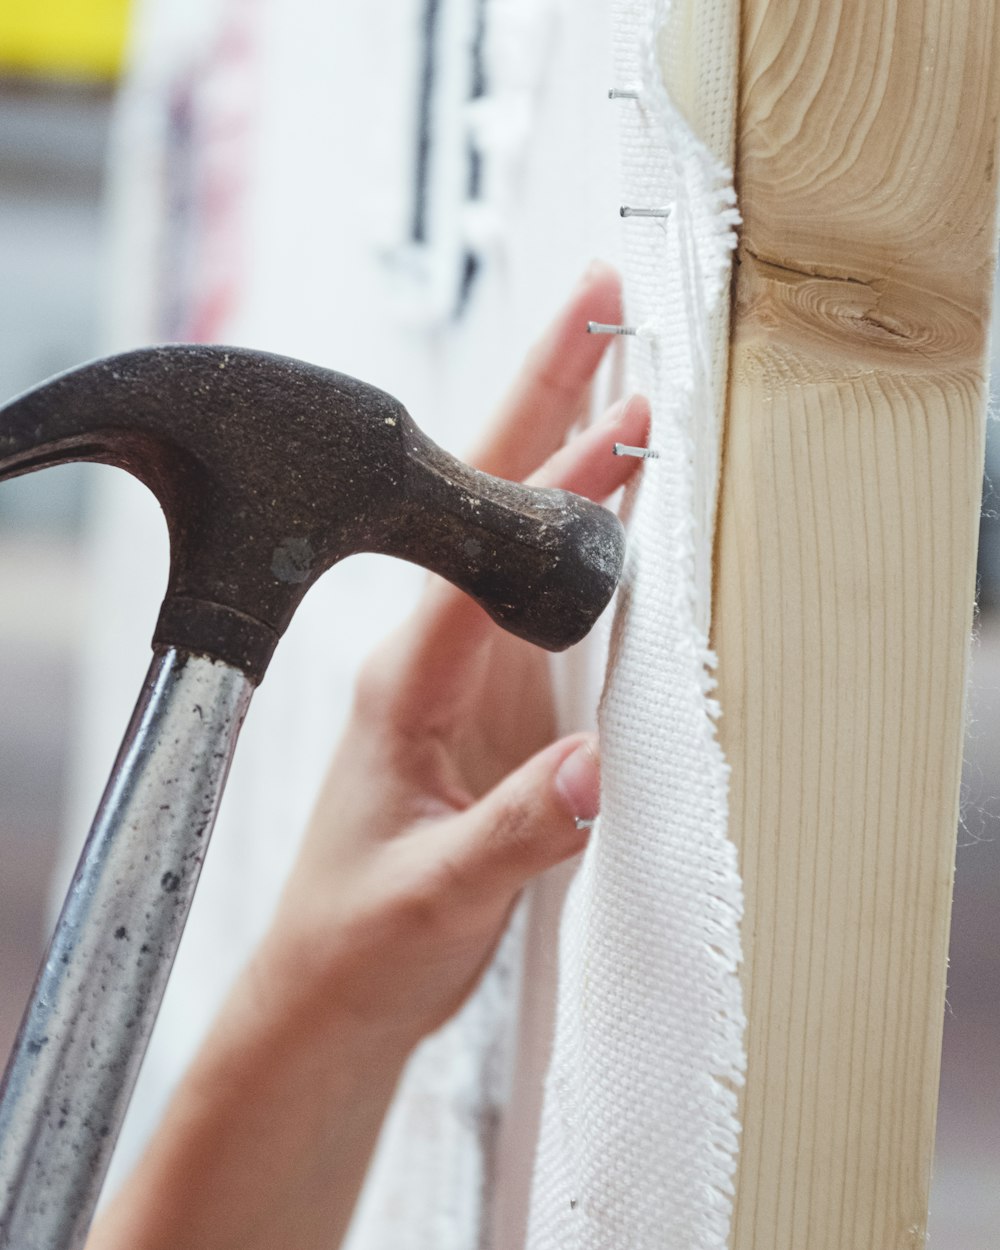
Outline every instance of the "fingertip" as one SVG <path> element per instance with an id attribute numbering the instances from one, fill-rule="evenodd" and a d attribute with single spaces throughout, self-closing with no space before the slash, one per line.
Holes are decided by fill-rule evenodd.
<path id="1" fill-rule="evenodd" d="M 461 848 L 456 857 L 465 879 L 476 883 L 476 891 L 487 893 L 516 891 L 536 875 L 579 853 L 588 841 L 589 827 L 598 811 L 600 782 L 596 745 L 593 735 L 579 734 L 552 744 L 524 763 L 470 809 L 454 817 L 453 828 Z"/>
<path id="2" fill-rule="evenodd" d="M 600 807 L 600 769 L 596 737 L 592 734 L 579 739 L 558 765 L 554 778 L 554 788 L 568 815 L 575 821 L 591 821 L 596 818 Z"/>
<path id="3" fill-rule="evenodd" d="M 615 433 L 627 442 L 644 445 L 648 436 L 651 419 L 651 409 L 649 401 L 644 395 L 635 393 L 612 404 L 605 412 L 595 428 Z"/>
<path id="4" fill-rule="evenodd" d="M 615 443 L 645 447 L 649 434 L 651 415 L 649 401 L 643 396 L 636 394 L 612 404 L 598 423 L 581 432 L 555 454 L 529 480 L 530 484 L 555 487 L 578 493 L 596 501 L 603 500 L 628 481 L 642 462 L 639 458 L 612 454 Z"/>
<path id="5" fill-rule="evenodd" d="M 481 470 L 514 480 L 523 480 L 560 446 L 568 429 L 577 422 L 584 411 L 593 377 L 610 345 L 609 336 L 587 334 L 587 321 L 617 322 L 621 316 L 621 279 L 613 266 L 601 260 L 592 261 L 552 324 L 530 354 L 525 367 L 502 406 L 498 420 L 472 460 Z"/>
<path id="6" fill-rule="evenodd" d="M 564 313 L 562 350 L 574 353 L 581 361 L 590 361 L 591 371 L 613 343 L 613 336 L 588 333 L 588 323 L 619 324 L 623 317 L 621 280 L 617 271 L 604 261 L 593 261 L 586 271 Z"/>
<path id="7" fill-rule="evenodd" d="M 622 283 L 620 275 L 613 265 L 596 257 L 589 264 L 582 277 L 578 287 L 576 304 L 584 304 L 588 320 L 615 322 L 620 318 L 622 301 Z"/>
<path id="8" fill-rule="evenodd" d="M 557 374 L 561 388 L 575 390 L 590 380 L 597 365 L 610 345 L 610 337 L 587 334 L 587 323 L 591 321 L 614 324 L 621 320 L 622 312 L 622 289 L 620 276 L 612 265 L 595 259 L 586 269 L 556 324 L 555 330 L 542 352 L 543 374 L 554 385 Z"/>

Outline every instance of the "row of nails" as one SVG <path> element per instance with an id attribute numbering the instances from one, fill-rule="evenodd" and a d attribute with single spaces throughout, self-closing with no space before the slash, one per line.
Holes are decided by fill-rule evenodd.
<path id="1" fill-rule="evenodd" d="M 655 207 L 640 207 L 621 205 L 619 211 L 621 217 L 652 218 L 664 219 L 669 217 L 671 210 L 669 206 Z M 624 336 L 635 336 L 637 332 L 636 327 L 601 323 L 590 320 L 587 324 L 587 332 L 591 334 L 606 334 Z M 612 453 L 617 456 L 630 456 L 646 459 L 659 459 L 659 453 L 653 449 L 629 446 L 616 442 L 612 448 Z M 608 99 L 639 99 L 639 90 L 634 88 L 609 88 Z M 594 822 L 577 821 L 577 828 L 590 827 Z"/>
<path id="2" fill-rule="evenodd" d="M 671 210 L 670 206 L 652 207 L 640 207 L 621 205 L 619 211 L 621 218 L 652 218 L 664 219 L 670 216 Z M 593 334 L 607 334 L 635 336 L 636 327 L 610 325 L 596 322 L 587 322 L 587 332 Z M 609 88 L 608 99 L 625 99 L 638 100 L 640 95 L 638 88 Z M 616 445 L 615 454 L 632 454 L 616 450 L 621 445 Z"/>
<path id="3" fill-rule="evenodd" d="M 667 218 L 670 213 L 670 207 L 654 208 L 639 208 L 622 205 L 619 210 L 622 217 Z M 659 453 L 652 449 L 628 446 L 620 443 L 613 443 L 612 453 L 617 456 L 630 456 L 646 459 L 659 459 Z M 591 321 L 587 323 L 587 332 L 593 334 L 636 335 L 636 327 L 615 326 Z M 611 88 L 608 92 L 608 99 L 639 99 L 638 89 L 627 89 Z M 579 830 L 592 828 L 597 822 L 593 819 L 585 819 L 577 817 L 574 823 Z"/>

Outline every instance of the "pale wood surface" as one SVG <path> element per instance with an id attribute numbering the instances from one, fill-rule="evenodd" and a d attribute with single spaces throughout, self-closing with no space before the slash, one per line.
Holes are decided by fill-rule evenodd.
<path id="1" fill-rule="evenodd" d="M 1000 102 L 1000 0 L 744 0 L 736 176 L 745 220 L 739 256 L 718 537 L 714 615 L 722 707 L 721 738 L 732 767 L 731 812 L 748 894 L 744 934 L 749 1064 L 733 1250 L 912 1250 L 923 1245 L 936 1103 L 984 422 L 984 350 L 994 261 L 997 125 Z"/>

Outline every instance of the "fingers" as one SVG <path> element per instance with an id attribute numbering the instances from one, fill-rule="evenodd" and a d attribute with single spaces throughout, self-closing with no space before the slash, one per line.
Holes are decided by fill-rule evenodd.
<path id="1" fill-rule="evenodd" d="M 635 457 L 613 455 L 615 442 L 630 446 L 645 446 L 649 431 L 650 413 L 649 403 L 644 397 L 636 395 L 620 401 L 611 406 L 600 422 L 584 431 L 552 455 L 528 481 L 530 485 L 558 488 L 575 492 L 597 501 L 605 498 L 628 480 L 641 462 Z"/>
<path id="2" fill-rule="evenodd" d="M 594 262 L 559 318 L 533 353 L 473 462 L 488 472 L 518 481 L 535 472 L 532 484 L 561 487 L 600 500 L 622 485 L 638 466 L 638 460 L 611 455 L 613 442 L 644 444 L 649 417 L 648 404 L 638 398 L 613 406 L 601 424 L 562 447 L 567 431 L 577 421 L 588 399 L 590 383 L 610 340 L 586 334 L 587 319 L 614 323 L 620 316 L 620 280 L 608 264 Z M 395 640 L 390 665 L 397 692 L 398 715 L 428 725 L 454 711 L 456 691 L 474 688 L 476 666 L 489 661 L 484 644 L 496 630 L 486 613 L 465 594 L 433 578 L 415 615 L 408 625 L 406 635 Z"/>
<path id="3" fill-rule="evenodd" d="M 620 319 L 621 301 L 620 279 L 615 270 L 604 262 L 593 262 L 561 314 L 532 353 L 482 442 L 470 458 L 472 464 L 492 474 L 520 482 L 560 446 L 567 432 L 579 418 L 587 400 L 590 384 L 611 339 L 606 336 L 589 335 L 586 331 L 587 320 L 613 323 Z"/>
<path id="4" fill-rule="evenodd" d="M 491 659 L 488 641 L 496 627 L 484 610 L 467 593 L 435 576 L 429 580 L 413 615 L 403 628 L 392 637 L 392 654 L 385 660 L 383 677 L 393 692 L 393 716 L 399 728 L 413 732 L 419 727 L 426 732 L 447 731 L 465 706 L 468 693 L 478 689 L 482 672 Z"/>
<path id="5" fill-rule="evenodd" d="M 595 736 L 580 733 L 553 744 L 527 761 L 473 806 L 446 821 L 440 851 L 450 861 L 452 879 L 473 904 L 479 898 L 484 906 L 508 900 L 536 875 L 579 852 L 586 845 L 589 829 L 577 827 L 576 820 L 593 820 L 599 809 L 600 779 Z"/>
<path id="6" fill-rule="evenodd" d="M 434 720 L 435 710 L 453 708 L 455 691 L 475 682 L 474 664 L 489 662 L 482 644 L 497 628 L 484 611 L 465 593 L 437 578 L 431 579 L 397 653 L 403 661 L 402 669 L 414 676 L 406 706 L 419 718 Z M 638 458 L 611 454 L 614 443 L 645 446 L 651 416 L 648 401 L 638 395 L 614 404 L 598 424 L 582 432 L 549 458 L 529 480 L 531 485 L 566 489 L 599 501 L 624 484 L 635 473 L 641 462 Z M 401 693 L 405 682 L 397 678 Z"/>

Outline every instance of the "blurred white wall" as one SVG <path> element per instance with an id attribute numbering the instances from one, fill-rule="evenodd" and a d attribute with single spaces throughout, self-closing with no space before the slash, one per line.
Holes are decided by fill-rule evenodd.
<path id="1" fill-rule="evenodd" d="M 84 607 L 85 586 L 78 557 L 78 538 L 86 488 L 96 471 L 86 466 L 68 466 L 5 483 L 0 491 L 0 1049 L 6 1052 L 36 966 L 47 923 L 47 877 L 55 857 L 61 822 L 75 666 Z M 108 88 L 10 80 L 0 83 L 0 402 L 55 372 L 93 356 L 97 350 L 102 246 L 101 190 L 111 98 Z"/>

